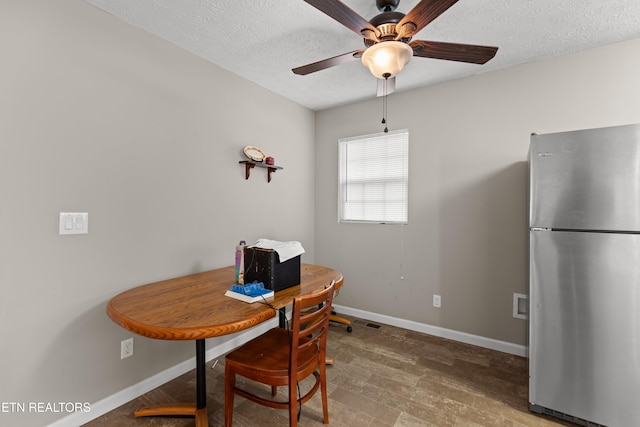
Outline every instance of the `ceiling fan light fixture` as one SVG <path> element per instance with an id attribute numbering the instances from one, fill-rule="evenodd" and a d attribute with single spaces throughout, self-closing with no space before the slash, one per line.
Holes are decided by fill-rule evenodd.
<path id="1" fill-rule="evenodd" d="M 413 55 L 413 50 L 408 44 L 398 41 L 382 41 L 366 49 L 362 55 L 362 64 L 367 67 L 374 76 L 378 78 L 387 78 L 397 75 L 410 60 Z"/>

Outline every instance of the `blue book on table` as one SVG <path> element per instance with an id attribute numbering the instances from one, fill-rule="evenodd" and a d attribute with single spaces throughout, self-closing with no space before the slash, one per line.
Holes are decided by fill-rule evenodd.
<path id="1" fill-rule="evenodd" d="M 245 302 L 252 303 L 257 301 L 261 301 L 274 296 L 274 291 L 264 288 L 264 284 L 261 282 L 252 283 L 243 285 L 235 284 L 229 290 L 225 292 L 225 295 Z"/>

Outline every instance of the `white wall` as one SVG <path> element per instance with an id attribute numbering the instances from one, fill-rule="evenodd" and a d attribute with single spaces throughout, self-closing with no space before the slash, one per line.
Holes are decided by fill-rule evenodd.
<path id="1" fill-rule="evenodd" d="M 627 124 L 640 122 L 640 38 L 575 54 L 523 65 L 421 89 L 388 96 L 389 129 L 407 128 L 410 133 L 410 165 L 409 224 L 404 227 L 387 225 L 337 224 L 337 138 L 381 132 L 381 98 L 316 113 L 316 262 L 332 266 L 344 272 L 345 285 L 335 303 L 347 307 L 519 345 L 526 345 L 526 321 L 512 318 L 513 293 L 528 293 L 527 252 L 527 156 L 530 134 Z M 442 295 L 442 308 L 432 308 L 432 294 Z"/>
<path id="2" fill-rule="evenodd" d="M 135 337 L 135 356 L 120 361 L 120 341 L 133 335 L 114 324 L 105 313 L 106 302 L 117 293 L 141 284 L 232 264 L 235 246 L 240 239 L 255 241 L 258 237 L 301 241 L 307 251 L 302 262 L 313 262 L 314 236 L 313 159 L 314 113 L 235 76 L 176 47 L 136 29 L 80 0 L 3 0 L 0 4 L 0 227 L 0 402 L 95 402 L 194 356 L 194 342 L 167 342 Z M 265 169 L 254 170 L 248 181 L 240 164 L 244 145 L 260 146 L 283 167 L 268 184 Z M 89 235 L 58 236 L 58 214 L 64 211 L 89 212 Z M 66 413 L 0 413 L 0 426 L 43 426 Z"/>

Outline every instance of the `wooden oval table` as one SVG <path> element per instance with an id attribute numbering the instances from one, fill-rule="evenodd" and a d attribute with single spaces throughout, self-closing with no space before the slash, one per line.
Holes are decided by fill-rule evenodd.
<path id="1" fill-rule="evenodd" d="M 284 317 L 284 308 L 292 303 L 295 297 L 312 293 L 335 280 L 337 289 L 343 284 L 342 274 L 330 268 L 308 264 L 301 264 L 301 284 L 276 292 L 269 305 L 258 303 L 249 304 L 223 295 L 234 284 L 235 270 L 232 266 L 139 286 L 115 296 L 107 305 L 107 314 L 115 323 L 132 332 L 150 338 L 168 340 L 196 340 L 196 404 L 170 404 L 141 409 L 135 412 L 135 416 L 173 415 L 178 416 L 194 416 L 196 427 L 209 426 L 206 403 L 205 356 L 205 339 L 230 334 L 250 328 L 276 316 L 277 310 Z"/>

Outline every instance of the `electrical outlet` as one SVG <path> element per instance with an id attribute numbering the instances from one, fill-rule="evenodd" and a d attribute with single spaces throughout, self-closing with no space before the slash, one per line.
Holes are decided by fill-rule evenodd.
<path id="1" fill-rule="evenodd" d="M 439 295 L 434 294 L 433 297 L 433 306 L 437 308 L 440 308 L 441 306 L 441 296 Z"/>
<path id="2" fill-rule="evenodd" d="M 529 306 L 528 295 L 515 293 L 513 295 L 513 317 L 521 319 L 528 319 L 528 312 Z"/>
<path id="3" fill-rule="evenodd" d="M 123 359 L 129 357 L 133 355 L 133 344 L 134 346 L 133 338 L 130 338 L 125 340 L 121 341 L 121 359 Z"/>

